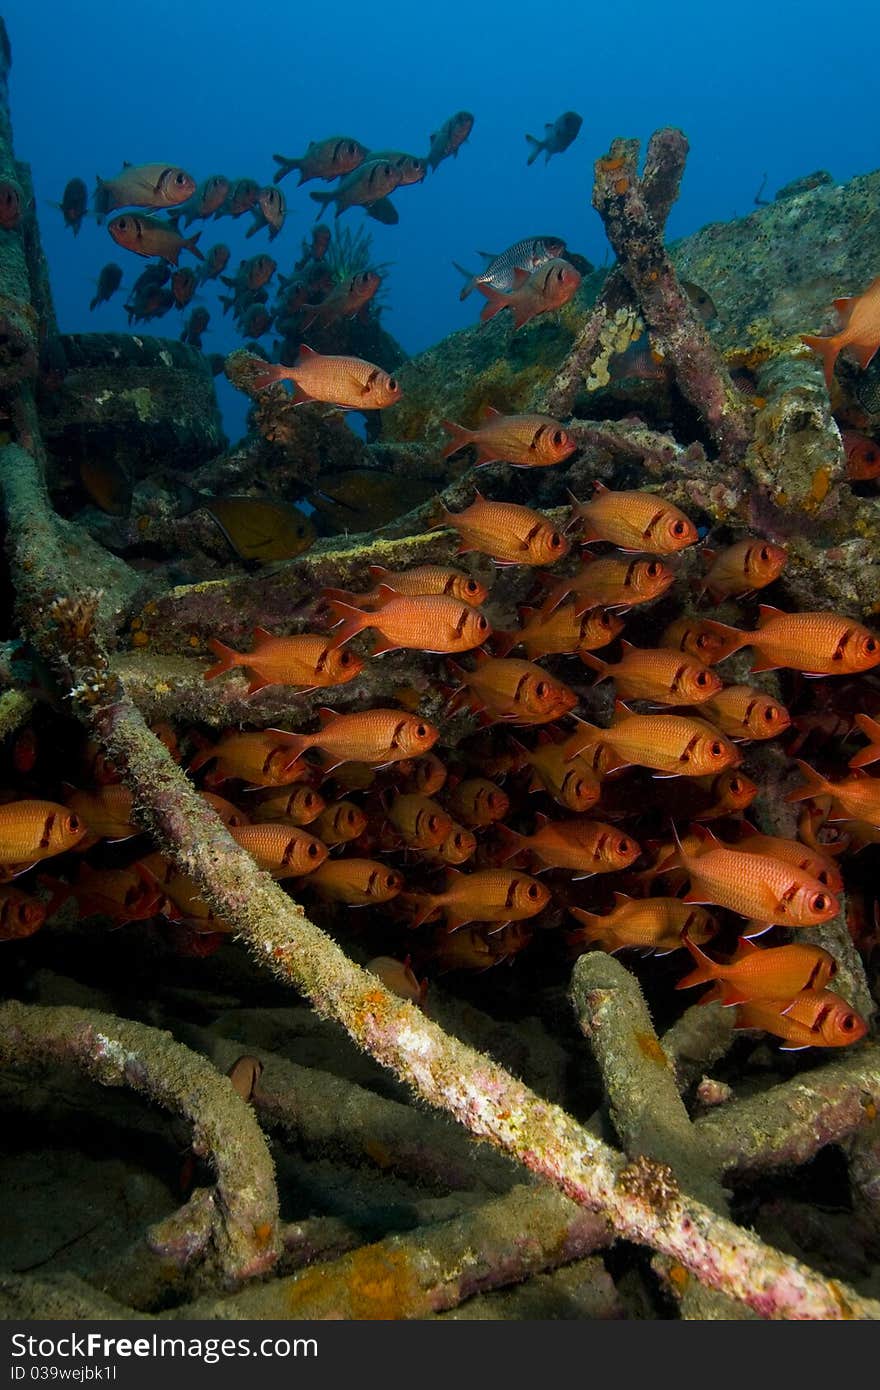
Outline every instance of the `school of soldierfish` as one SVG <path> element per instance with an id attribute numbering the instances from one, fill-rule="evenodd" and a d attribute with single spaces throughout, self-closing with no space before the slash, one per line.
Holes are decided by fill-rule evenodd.
<path id="1" fill-rule="evenodd" d="M 525 950 L 538 930 L 572 919 L 563 941 L 569 954 L 592 948 L 690 955 L 692 967 L 677 988 L 709 984 L 706 996 L 737 1009 L 738 1027 L 766 1030 L 787 1048 L 844 1046 L 865 1036 L 866 1022 L 832 987 L 837 963 L 827 951 L 798 940 L 798 931 L 830 921 L 840 912 L 840 855 L 880 842 L 880 779 L 864 769 L 880 758 L 880 724 L 859 706 L 880 699 L 868 673 L 880 664 L 880 637 L 846 615 L 760 607 L 756 623 L 740 629 L 706 615 L 705 604 L 747 600 L 780 578 L 786 550 L 755 535 L 703 556 L 703 576 L 696 602 L 643 647 L 621 637 L 632 614 L 668 593 L 680 553 L 701 543 L 694 521 L 656 493 L 597 486 L 591 498 L 575 499 L 565 528 L 530 507 L 477 495 L 463 511 L 438 513 L 435 524 L 458 532 L 459 552 L 534 571 L 535 595 L 516 628 L 492 631 L 488 586 L 462 569 L 429 564 L 399 571 L 373 569 L 373 588 L 357 593 L 328 588 L 313 611 L 317 630 L 288 635 L 257 629 L 248 652 L 212 640 L 208 681 L 243 668 L 252 695 L 272 685 L 333 692 L 387 651 L 434 653 L 449 696 L 440 728 L 419 715 L 417 692 L 400 691 L 400 707 L 321 711 L 318 729 L 230 730 L 215 742 L 161 725 L 154 730 L 200 783 L 201 793 L 260 867 L 315 903 L 378 909 L 408 948 L 369 964 L 390 987 L 421 1005 L 427 984 L 414 971 L 484 970 Z M 44 874 L 43 864 L 57 855 L 135 836 L 131 796 L 112 767 L 92 750 L 86 790 L 68 789 L 64 804 L 24 797 L 0 805 L 0 938 L 24 938 L 70 897 L 83 915 L 100 912 L 120 924 L 163 915 L 183 930 L 194 954 L 214 949 L 228 931 L 190 881 L 159 853 L 144 853 L 126 868 L 97 869 L 85 861 L 64 879 Z M 149 164 L 100 181 L 94 205 L 119 245 L 175 265 L 183 248 L 202 254 L 176 227 L 200 217 L 254 213 L 254 230 L 280 231 L 286 209 L 276 187 L 212 177 L 200 185 L 177 168 Z M 312 143 L 300 158 L 277 155 L 276 182 L 295 169 L 301 182 L 338 179 L 336 191 L 311 195 L 321 206 L 377 208 L 380 220 L 397 220 L 390 194 L 458 151 L 474 120 L 462 111 L 434 133 L 425 160 L 389 150 L 373 156 L 357 140 L 339 136 Z M 800 808 L 799 840 L 760 834 L 743 815 L 760 790 L 740 768 L 751 741 L 786 738 L 792 755 L 814 734 L 828 742 L 859 731 L 868 740 L 843 775 L 826 775 L 799 761 L 803 781 L 787 797 Z M 580 281 L 558 238 L 532 236 L 497 256 L 461 290 L 485 296 L 484 320 L 507 308 L 514 329 L 568 301 Z M 289 380 L 295 399 L 360 410 L 394 408 L 400 383 L 373 363 L 304 349 L 293 367 L 253 357 L 247 369 L 255 392 Z M 569 458 L 577 446 L 564 425 L 546 415 L 489 412 L 476 429 L 447 420 L 447 455 L 470 447 L 478 465 L 549 468 Z M 838 353 L 850 348 L 864 367 L 880 344 L 880 279 L 854 300 L 838 302 L 847 324 L 835 337 L 804 339 L 822 357 L 829 385 Z M 754 672 L 780 669 L 823 681 L 824 707 L 793 718 L 781 702 L 751 684 L 724 683 L 723 662 L 748 646 Z M 232 283 L 234 305 L 247 314 L 276 267 L 265 254 L 243 264 Z M 613 681 L 616 703 L 607 728 L 586 720 L 578 710 L 585 669 L 596 683 Z M 530 159 L 563 151 L 577 135 L 581 119 L 569 111 L 532 144 Z M 855 480 L 875 477 L 868 442 L 843 438 Z M 85 186 L 72 181 L 61 207 L 74 231 L 85 212 Z M 634 767 L 654 774 L 657 796 L 626 792 Z M 330 232 L 319 226 L 299 265 L 321 263 Z M 14 747 L 15 768 L 26 775 L 35 759 L 25 730 Z M 27 873 L 54 890 L 47 905 L 18 884 Z M 719 931 L 739 944 L 720 958 L 703 949 Z M 204 257 L 201 280 L 226 263 L 216 247 Z M 165 219 L 121 209 L 175 209 Z M 464 709 L 481 729 L 461 736 Z M 165 276 L 142 293 L 167 296 Z M 444 723 L 456 718 L 454 742 L 444 743 Z M 301 300 L 297 307 L 319 317 L 323 306 Z M 356 291 L 366 303 L 375 287 L 365 282 Z M 848 695 L 838 711 L 834 684 Z"/>

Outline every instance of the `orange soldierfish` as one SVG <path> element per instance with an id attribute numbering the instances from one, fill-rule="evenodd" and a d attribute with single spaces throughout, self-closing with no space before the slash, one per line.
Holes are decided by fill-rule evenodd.
<path id="1" fill-rule="evenodd" d="M 104 915 L 120 926 L 129 922 L 143 920 L 158 914 L 161 909 L 165 888 L 145 867 L 137 863 L 125 869 L 96 869 L 87 863 L 82 863 L 79 868 L 76 883 L 68 885 L 44 877 L 41 881 L 48 883 L 55 889 L 55 895 L 46 908 L 47 917 L 53 915 L 64 901 L 71 897 L 76 899 L 80 916 Z"/>
<path id="2" fill-rule="evenodd" d="M 73 848 L 87 833 L 88 828 L 82 816 L 66 807 L 52 801 L 28 799 L 10 802 L 0 807 L 0 865 L 30 864 Z"/>
<path id="3" fill-rule="evenodd" d="M 505 862 L 515 856 L 526 852 L 537 858 L 545 868 L 574 870 L 577 878 L 618 871 L 628 867 L 638 858 L 641 848 L 633 839 L 606 823 L 584 819 L 554 822 L 540 812 L 536 818 L 537 830 L 530 836 L 521 835 L 500 824 L 498 830 L 504 847 L 499 862 Z"/>
<path id="4" fill-rule="evenodd" d="M 506 658 L 489 658 L 478 652 L 476 669 L 469 672 L 448 663 L 461 680 L 461 686 L 450 702 L 450 712 L 466 704 L 486 724 L 498 721 L 521 725 L 549 723 L 571 711 L 577 703 L 576 696 L 569 688 L 538 666 L 528 662 Z"/>
<path id="5" fill-rule="evenodd" d="M 664 632 L 661 638 L 661 645 L 695 657 L 707 665 L 714 665 L 738 649 L 739 633 L 732 639 L 735 629 L 722 630 L 722 626 L 708 619 L 693 618 L 686 616 L 675 620 Z"/>
<path id="6" fill-rule="evenodd" d="M 475 445 L 478 451 L 475 466 L 480 467 L 496 462 L 503 462 L 516 467 L 541 467 L 554 465 L 569 457 L 577 449 L 577 443 L 560 423 L 549 416 L 539 414 L 505 415 L 491 406 L 486 406 L 483 424 L 473 431 L 448 420 L 442 420 L 443 427 L 452 437 L 441 454 L 446 459 L 468 445 Z"/>
<path id="7" fill-rule="evenodd" d="M 776 737 L 790 727 L 791 717 L 787 709 L 760 690 L 746 685 L 726 686 L 711 697 L 704 709 L 706 716 L 723 732 L 733 738 L 759 740 Z"/>
<path id="8" fill-rule="evenodd" d="M 841 436 L 846 462 L 846 477 L 851 481 L 870 481 L 880 477 L 880 445 L 869 437 L 854 430 L 842 429 Z"/>
<path id="9" fill-rule="evenodd" d="M 614 556 L 604 556 L 597 559 L 586 553 L 583 557 L 581 569 L 573 576 L 559 580 L 552 587 L 543 604 L 541 611 L 546 618 L 569 595 L 575 596 L 575 611 L 578 616 L 591 608 L 600 607 L 623 610 L 649 602 L 666 592 L 673 582 L 674 575 L 671 569 L 658 559 L 624 559 Z"/>
<path id="10" fill-rule="evenodd" d="M 196 189 L 196 181 L 183 169 L 158 163 L 135 166 L 127 163 L 116 177 L 104 180 L 98 175 L 93 199 L 94 209 L 98 222 L 102 222 L 106 213 L 120 207 L 141 207 L 160 208 L 175 207 L 189 199 Z"/>
<path id="11" fill-rule="evenodd" d="M 572 524 L 581 523 L 581 542 L 608 541 L 622 549 L 632 551 L 648 551 L 661 555 L 673 554 L 697 542 L 698 537 L 696 526 L 678 508 L 653 493 L 638 491 L 612 491 L 598 481 L 594 483 L 595 495 L 589 502 L 580 502 L 572 496 Z"/>
<path id="12" fill-rule="evenodd" d="M 801 341 L 821 356 L 826 383 L 830 394 L 832 388 L 835 362 L 840 352 L 847 348 L 852 351 L 862 370 L 870 364 L 880 344 L 880 277 L 876 277 L 860 296 L 835 299 L 833 304 L 843 318 L 844 326 L 837 334 L 825 337 L 802 335 Z"/>
<path id="13" fill-rule="evenodd" d="M 453 568 L 428 565 L 400 571 L 392 571 L 380 566 L 369 566 L 369 573 L 377 583 L 377 587 L 366 593 L 346 595 L 347 601 L 358 607 L 368 607 L 383 603 L 385 589 L 393 590 L 394 594 L 416 596 L 438 595 L 457 599 L 474 607 L 480 606 L 487 599 L 489 591 L 480 581 Z"/>
<path id="14" fill-rule="evenodd" d="M 313 825 L 316 835 L 330 848 L 358 838 L 366 828 L 367 818 L 359 806 L 349 800 L 339 800 L 330 803 L 322 810 Z"/>
<path id="15" fill-rule="evenodd" d="M 851 819 L 863 821 L 872 826 L 880 827 L 880 778 L 874 778 L 858 771 L 841 781 L 830 782 L 801 760 L 796 760 L 800 770 L 807 780 L 805 785 L 787 793 L 786 801 L 793 802 L 820 797 L 832 798 L 834 807 L 828 819 L 835 821 Z"/>
<path id="16" fill-rule="evenodd" d="M 691 820 L 704 821 L 734 814 L 743 810 L 753 802 L 758 793 L 758 786 L 738 770 L 727 768 L 719 774 L 692 779 L 701 793 L 705 793 L 708 803 L 705 809 L 692 815 Z"/>
<path id="17" fill-rule="evenodd" d="M 583 758 L 571 751 L 571 739 L 558 743 L 541 738 L 534 751 L 518 745 L 523 762 L 532 769 L 533 774 L 530 791 L 534 792 L 544 790 L 565 808 L 577 812 L 585 812 L 595 805 L 600 796 L 600 784 L 595 772 Z"/>
<path id="18" fill-rule="evenodd" d="M 323 813 L 326 803 L 320 793 L 308 784 L 294 783 L 281 792 L 272 794 L 253 803 L 253 819 L 260 821 L 271 821 L 287 823 L 296 826 L 305 826 L 317 820 Z M 318 831 L 318 836 L 322 841 L 325 837 Z"/>
<path id="19" fill-rule="evenodd" d="M 210 791 L 200 790 L 199 794 L 217 813 L 224 825 L 228 827 L 250 823 L 251 818 L 228 800 Z M 270 817 L 275 820 L 281 817 Z"/>
<path id="20" fill-rule="evenodd" d="M 718 632 L 727 644 L 727 654 L 746 646 L 754 647 L 759 656 L 752 666 L 754 672 L 782 667 L 801 671 L 810 675 L 844 675 L 867 671 L 880 663 L 880 640 L 861 623 L 841 615 L 827 612 L 801 612 L 789 614 L 763 604 L 760 608 L 760 624 L 757 632 L 746 632 L 707 620 L 707 626 Z"/>
<path id="21" fill-rule="evenodd" d="M 42 927 L 47 915 L 47 908 L 42 902 L 28 895 L 12 885 L 0 886 L 0 941 L 20 940 L 33 935 Z"/>
<path id="22" fill-rule="evenodd" d="M 836 973 L 837 965 L 833 957 L 822 948 L 799 944 L 791 944 L 779 947 L 763 948 L 746 938 L 740 938 L 737 951 L 728 963 L 715 962 L 685 935 L 684 942 L 697 967 L 675 985 L 680 990 L 711 982 L 724 984 L 723 999 L 725 1005 L 739 1004 L 747 999 L 790 999 L 804 989 L 822 990 Z"/>
<path id="23" fill-rule="evenodd" d="M 439 731 L 426 721 L 398 709 L 375 709 L 340 715 L 326 707 L 318 711 L 322 729 L 314 734 L 286 734 L 285 739 L 290 746 L 291 757 L 297 760 L 309 749 L 318 749 L 324 754 L 326 774 L 344 762 L 365 763 L 375 767 L 422 755 L 431 749 L 439 737 Z"/>
<path id="24" fill-rule="evenodd" d="M 446 892 L 435 894 L 412 894 L 419 910 L 410 925 L 415 929 L 438 909 L 444 910 L 447 930 L 450 934 L 460 927 L 475 921 L 494 923 L 501 925 L 530 918 L 542 910 L 550 899 L 550 891 L 535 879 L 521 872 L 497 869 L 476 871 L 466 875 L 454 869 L 448 869 Z"/>
<path id="25" fill-rule="evenodd" d="M 88 828 L 88 842 L 80 843 L 83 850 L 100 839 L 111 841 L 127 839 L 139 833 L 139 827 L 131 823 L 133 797 L 128 788 L 118 784 L 106 784 L 94 792 L 71 790 L 66 796 L 66 804 Z"/>
<path id="26" fill-rule="evenodd" d="M 276 637 L 259 626 L 254 631 L 254 650 L 248 653 L 239 653 L 214 638 L 209 639 L 208 647 L 220 660 L 204 672 L 204 679 L 210 680 L 239 666 L 244 667 L 252 674 L 247 694 L 251 695 L 270 685 L 287 685 L 299 687 L 306 691 L 345 683 L 355 678 L 363 669 L 363 661 L 353 653 L 338 651 L 331 639 L 324 635 L 306 633 L 292 636 Z"/>
<path id="27" fill-rule="evenodd" d="M 411 849 L 436 849 L 452 831 L 452 818 L 435 800 L 418 793 L 403 793 L 395 796 L 387 811 L 388 819 L 390 823 Z"/>
<path id="28" fill-rule="evenodd" d="M 421 1008 L 427 993 L 428 979 L 419 982 L 412 968 L 409 956 L 403 961 L 387 956 L 378 956 L 367 962 L 364 969 L 378 977 L 386 988 L 403 999 Z"/>
<path id="29" fill-rule="evenodd" d="M 493 646 L 500 657 L 506 656 L 519 645 L 523 645 L 530 661 L 551 654 L 582 654 L 605 645 L 614 639 L 623 629 L 623 619 L 601 608 L 591 608 L 578 615 L 575 604 L 569 603 L 557 608 L 545 618 L 542 610 L 524 606 L 518 610 L 522 626 L 518 631 L 496 632 Z"/>
<path id="30" fill-rule="evenodd" d="M 404 879 L 398 871 L 378 862 L 362 858 L 327 859 L 307 880 L 308 886 L 328 901 L 344 903 L 350 906 L 366 906 L 388 902 L 402 891 Z"/>
<path id="31" fill-rule="evenodd" d="M 483 828 L 504 818 L 509 810 L 510 802 L 505 792 L 490 780 L 483 778 L 470 778 L 458 783 L 445 797 L 451 810 L 469 828 Z"/>
<path id="32" fill-rule="evenodd" d="M 190 762 L 189 770 L 194 773 L 212 760 L 216 760 L 215 779 L 220 782 L 229 778 L 238 778 L 257 786 L 281 786 L 298 780 L 298 775 L 293 766 L 298 756 L 291 750 L 290 739 L 297 737 L 282 730 L 266 730 L 259 732 L 229 734 L 212 747 L 201 749 Z"/>
<path id="33" fill-rule="evenodd" d="M 450 937 L 442 928 L 435 931 L 431 939 L 430 958 L 436 971 L 440 973 L 457 970 L 469 970 L 481 972 L 503 962 L 508 957 L 499 950 L 497 937 L 488 937 L 480 928 L 464 927 Z"/>
<path id="34" fill-rule="evenodd" d="M 402 648 L 443 654 L 464 652 L 480 645 L 491 636 L 491 627 L 480 610 L 455 598 L 435 595 L 410 596 L 398 594 L 384 586 L 379 586 L 380 607 L 375 611 L 367 611 L 339 600 L 334 590 L 324 591 L 339 625 L 332 640 L 336 648 L 362 631 L 372 628 L 376 630 L 379 638 L 371 651 L 373 656 Z"/>
<path id="35" fill-rule="evenodd" d="M 562 558 L 568 551 L 568 543 L 550 521 L 534 510 L 518 504 L 490 501 L 477 492 L 475 501 L 461 513 L 452 514 L 444 507 L 436 526 L 448 526 L 458 531 L 460 537 L 459 554 L 476 551 L 489 555 L 498 563 L 537 566 L 549 565 Z"/>
<path id="36" fill-rule="evenodd" d="M 570 300 L 576 292 L 581 280 L 580 273 L 567 261 L 561 258 L 554 258 L 529 273 L 518 267 L 513 270 L 513 288 L 508 292 L 502 292 L 485 282 L 477 283 L 476 287 L 488 301 L 481 311 L 481 321 L 486 322 L 507 307 L 511 310 L 515 331 L 537 316 L 560 308 Z"/>
<path id="37" fill-rule="evenodd" d="M 736 1029 L 761 1029 L 783 1039 L 789 1045 L 780 1050 L 796 1050 L 810 1046 L 825 1047 L 846 1046 L 858 1041 L 867 1033 L 867 1025 L 857 1012 L 837 994 L 826 989 L 806 989 L 791 999 L 751 999 L 737 1007 Z"/>
<path id="38" fill-rule="evenodd" d="M 405 773 L 402 767 L 398 770 L 405 775 L 399 785 L 401 791 L 417 791 L 426 796 L 433 796 L 445 786 L 447 779 L 447 768 L 436 755 L 430 753 L 414 761 L 411 768 L 406 769 Z"/>
<path id="39" fill-rule="evenodd" d="M 301 829 L 284 824 L 268 822 L 259 824 L 231 828 L 231 833 L 236 842 L 255 859 L 259 867 L 267 870 L 277 879 L 308 874 L 319 866 L 327 857 L 327 848 L 321 841 Z"/>
<path id="40" fill-rule="evenodd" d="M 765 587 L 778 578 L 786 563 L 787 553 L 782 547 L 754 538 L 738 541 L 718 554 L 704 547 L 702 554 L 710 564 L 699 588 L 717 604 L 727 597 L 743 597 Z"/>
<path id="41" fill-rule="evenodd" d="M 610 728 L 602 729 L 582 721 L 571 741 L 575 753 L 590 747 L 605 747 L 614 754 L 613 767 L 632 765 L 648 767 L 667 776 L 699 776 L 720 771 L 738 763 L 740 755 L 734 745 L 711 724 L 701 719 L 684 716 L 663 714 L 645 715 L 635 714 L 619 701 L 615 704 L 615 718 Z"/>
<path id="42" fill-rule="evenodd" d="M 677 897 L 658 897 L 634 899 L 616 891 L 614 897 L 615 905 L 612 912 L 604 916 L 571 906 L 567 910 L 582 924 L 580 929 L 567 934 L 567 942 L 570 948 L 597 943 L 609 953 L 632 947 L 664 953 L 678 949 L 684 944 L 682 938 L 685 931 L 692 941 L 706 942 L 715 934 L 717 927 L 713 917 L 702 908 L 688 905 Z"/>
<path id="43" fill-rule="evenodd" d="M 256 392 L 276 382 L 288 380 L 294 384 L 293 402 L 320 401 L 334 405 L 342 409 L 369 410 L 386 408 L 400 399 L 401 389 L 397 379 L 379 367 L 358 357 L 322 355 L 302 343 L 296 365 L 292 367 L 268 363 L 256 357 L 248 373 L 248 384 Z"/>
<path id="44" fill-rule="evenodd" d="M 624 640 L 621 660 L 615 664 L 603 661 L 585 652 L 581 653 L 582 662 L 598 673 L 597 682 L 613 678 L 617 695 L 624 699 L 641 699 L 668 706 L 702 704 L 722 690 L 722 680 L 697 660 L 664 648 L 641 650 Z"/>
<path id="45" fill-rule="evenodd" d="M 120 246 L 146 258 L 156 256 L 177 266 L 181 250 L 188 250 L 200 260 L 205 259 L 197 244 L 202 232 L 186 237 L 179 234 L 169 221 L 127 212 L 112 219 L 108 226 L 111 236 Z"/>
<path id="46" fill-rule="evenodd" d="M 856 769 L 869 765 L 880 759 L 880 723 L 867 715 L 859 713 L 855 717 L 855 722 L 860 730 L 869 740 L 868 746 L 851 757 L 849 761 L 849 767 Z"/>
<path id="47" fill-rule="evenodd" d="M 317 178 L 328 181 L 344 176 L 360 166 L 367 157 L 368 149 L 354 138 L 342 136 L 332 136 L 323 140 L 310 142 L 303 156 L 291 158 L 278 154 L 273 154 L 273 159 L 280 167 L 275 170 L 273 181 L 277 184 L 294 169 L 299 170 L 299 186 L 308 181 Z M 323 253 L 314 259 L 322 259 Z"/>
<path id="48" fill-rule="evenodd" d="M 804 871 L 836 893 L 843 889 L 843 880 L 840 870 L 832 857 L 797 840 L 762 834 L 746 820 L 740 822 L 743 834 L 734 847 L 745 852 L 771 855 Z"/>
<path id="49" fill-rule="evenodd" d="M 700 842 L 695 851 L 681 845 L 675 861 L 689 873 L 691 888 L 683 901 L 717 905 L 738 913 L 758 924 L 758 930 L 747 934 L 754 935 L 767 926 L 778 924 L 793 927 L 813 926 L 829 920 L 839 912 L 839 903 L 832 893 L 818 879 L 773 855 L 748 853 L 723 846 L 707 828 L 701 826 L 693 828 Z"/>
<path id="50" fill-rule="evenodd" d="M 453 821 L 451 831 L 436 849 L 426 853 L 424 857 L 430 862 L 457 865 L 467 861 L 475 853 L 477 841 L 472 831 Z"/>

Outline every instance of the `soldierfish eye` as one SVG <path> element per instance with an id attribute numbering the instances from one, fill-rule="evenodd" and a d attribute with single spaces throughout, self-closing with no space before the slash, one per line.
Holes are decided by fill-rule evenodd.
<path id="1" fill-rule="evenodd" d="M 539 897 L 540 893 L 539 885 L 535 883 L 528 884 L 527 892 L 527 896 L 533 901 Z"/>
<path id="2" fill-rule="evenodd" d="M 843 1030 L 848 1032 L 853 1030 L 856 1026 L 856 1019 L 854 1014 L 850 1013 L 841 1016 L 840 1025 Z"/>
<path id="3" fill-rule="evenodd" d="M 650 578 L 658 577 L 660 573 L 660 566 L 658 562 L 654 561 L 647 563 L 646 572 Z"/>
<path id="4" fill-rule="evenodd" d="M 734 776 L 729 783 L 729 788 L 732 793 L 739 794 L 742 789 L 742 784 L 738 776 Z"/>
<path id="5" fill-rule="evenodd" d="M 723 746 L 718 740 L 711 742 L 710 749 L 712 756 L 717 757 L 721 756 L 724 751 Z"/>
<path id="6" fill-rule="evenodd" d="M 545 698 L 549 692 L 549 685 L 544 681 L 539 681 L 535 688 L 535 692 L 539 699 Z"/>
<path id="7" fill-rule="evenodd" d="M 830 905 L 828 896 L 823 893 L 816 893 L 812 898 L 810 903 L 811 909 L 817 912 L 825 912 Z"/>
<path id="8" fill-rule="evenodd" d="M 551 548 L 555 549 L 560 547 L 563 543 L 561 535 L 555 531 L 551 533 L 549 540 L 549 544 Z"/>
<path id="9" fill-rule="evenodd" d="M 764 712 L 764 717 L 767 722 L 775 722 L 779 717 L 780 713 L 777 707 L 773 706 L 768 706 Z"/>
<path id="10" fill-rule="evenodd" d="M 308 844 L 307 853 L 308 857 L 315 858 L 320 852 L 319 845 L 314 841 Z"/>
<path id="11" fill-rule="evenodd" d="M 617 849 L 619 854 L 627 854 L 631 848 L 630 843 L 627 839 L 623 838 L 618 843 Z"/>
<path id="12" fill-rule="evenodd" d="M 561 447 L 566 440 L 565 431 L 558 429 L 553 432 L 552 441 L 557 447 Z"/>
<path id="13" fill-rule="evenodd" d="M 175 177 L 175 183 L 179 186 L 185 185 L 188 181 L 188 176 L 182 171 L 178 171 Z"/>
<path id="14" fill-rule="evenodd" d="M 766 562 L 770 560 L 770 554 L 768 549 L 766 546 L 762 546 L 759 553 L 759 557 L 761 561 Z"/>
<path id="15" fill-rule="evenodd" d="M 485 631 L 488 626 L 488 622 L 484 616 L 480 615 L 477 620 L 477 626 L 479 631 Z"/>
<path id="16" fill-rule="evenodd" d="M 681 536 L 685 534 L 687 529 L 686 523 L 681 520 L 677 520 L 673 523 L 672 532 L 675 536 Z"/>
<path id="17" fill-rule="evenodd" d="M 424 723 L 420 723 L 416 726 L 415 733 L 417 738 L 422 739 L 426 738 L 428 735 L 428 728 Z"/>
<path id="18" fill-rule="evenodd" d="M 476 595 L 479 590 L 479 584 L 473 579 L 467 579 L 465 586 L 465 592 L 472 595 Z"/>
<path id="19" fill-rule="evenodd" d="M 709 672 L 701 671 L 695 675 L 695 682 L 697 686 L 703 688 L 709 683 Z"/>
<path id="20" fill-rule="evenodd" d="M 75 814 L 70 814 L 67 818 L 67 828 L 70 833 L 77 833 L 82 827 L 82 823 L 79 817 Z"/>
<path id="21" fill-rule="evenodd" d="M 869 653 L 874 653 L 877 648 L 877 641 L 872 637 L 865 638 L 864 647 L 865 651 Z"/>

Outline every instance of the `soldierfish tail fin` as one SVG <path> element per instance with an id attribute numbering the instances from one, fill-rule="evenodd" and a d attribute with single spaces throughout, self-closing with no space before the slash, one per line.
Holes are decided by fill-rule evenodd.
<path id="1" fill-rule="evenodd" d="M 334 630 L 331 646 L 335 648 L 342 645 L 367 627 L 371 626 L 371 617 L 362 610 L 346 602 L 335 599 L 328 599 L 328 605 L 337 621 Z"/>
<path id="2" fill-rule="evenodd" d="M 273 178 L 273 182 L 277 184 L 289 173 L 294 169 L 300 167 L 300 160 L 296 159 L 291 159 L 279 154 L 273 154 L 272 159 L 280 166 L 275 172 Z"/>
<path id="3" fill-rule="evenodd" d="M 200 260 L 204 261 L 204 256 L 201 250 L 199 250 L 197 244 L 202 233 L 199 231 L 192 236 L 184 240 L 180 249 L 187 249 Z"/>
<path id="4" fill-rule="evenodd" d="M 609 670 L 608 663 L 603 661 L 590 652 L 581 651 L 579 654 L 582 663 L 597 673 L 596 679 L 593 684 L 597 684 L 609 678 Z"/>
<path id="5" fill-rule="evenodd" d="M 321 598 L 329 603 L 335 602 L 355 608 L 359 607 L 357 600 L 364 597 L 344 590 L 332 588 L 326 588 L 321 591 Z"/>
<path id="6" fill-rule="evenodd" d="M 855 721 L 859 728 L 869 739 L 869 745 L 853 756 L 849 761 L 849 768 L 859 768 L 880 760 L 880 723 L 867 715 L 863 714 L 856 714 Z"/>
<path id="7" fill-rule="evenodd" d="M 498 863 L 505 863 L 519 854 L 526 848 L 526 838 L 517 832 L 510 830 L 505 824 L 499 823 L 495 827 L 497 835 L 501 842 L 501 847 L 496 857 Z"/>
<path id="8" fill-rule="evenodd" d="M 840 344 L 837 336 L 823 337 L 808 335 L 801 335 L 801 341 L 808 347 L 819 355 L 822 360 L 825 379 L 829 393 L 831 392 L 834 375 L 835 362 L 840 351 Z"/>
<path id="9" fill-rule="evenodd" d="M 511 631 L 503 630 L 495 630 L 492 635 L 492 649 L 496 656 L 504 659 L 522 640 L 522 633 L 520 629 L 515 629 Z"/>
<path id="10" fill-rule="evenodd" d="M 569 907 L 568 911 L 581 925 L 577 931 L 568 934 L 569 937 L 575 937 L 578 941 L 591 943 L 604 938 L 607 934 L 608 924 L 601 915 L 577 907 Z"/>
<path id="11" fill-rule="evenodd" d="M 804 785 L 794 789 L 788 793 L 785 798 L 787 802 L 796 802 L 831 795 L 832 791 L 826 780 L 804 761 L 796 759 L 798 768 L 806 780 Z"/>
<path id="12" fill-rule="evenodd" d="M 468 282 L 460 292 L 460 300 L 463 301 L 471 294 L 476 285 L 476 276 L 472 272 L 453 261 L 452 265 Z"/>
<path id="13" fill-rule="evenodd" d="M 208 645 L 213 654 L 219 658 L 218 663 L 204 672 L 204 679 L 210 680 L 244 663 L 241 655 L 228 646 L 216 639 L 212 638 L 208 640 Z"/>
<path id="14" fill-rule="evenodd" d="M 480 283 L 476 287 L 486 298 L 488 302 L 481 311 L 480 318 L 482 322 L 487 322 L 509 304 L 509 296 L 498 291 L 486 283 Z"/>
<path id="15" fill-rule="evenodd" d="M 681 936 L 682 944 L 686 947 L 697 967 L 692 972 L 677 982 L 675 989 L 680 990 L 717 980 L 719 972 L 718 965 L 689 938 L 685 931 Z"/>
<path id="16" fill-rule="evenodd" d="M 93 210 L 99 225 L 103 222 L 103 218 L 110 209 L 110 195 L 107 186 L 100 176 L 96 176 L 96 186 L 93 195 Z"/>
<path id="17" fill-rule="evenodd" d="M 442 426 L 452 437 L 443 449 L 442 456 L 445 460 L 472 442 L 474 438 L 473 432 L 451 420 L 443 419 L 441 422 Z"/>
<path id="18" fill-rule="evenodd" d="M 542 148 L 545 148 L 544 142 L 527 133 L 524 137 L 531 147 L 529 155 L 527 159 L 527 166 L 532 165 L 537 158 Z"/>
<path id="19" fill-rule="evenodd" d="M 427 529 L 434 529 L 444 527 L 450 527 L 454 528 L 455 514 L 450 512 L 441 496 L 437 495 L 432 501 L 425 523 Z"/>
<path id="20" fill-rule="evenodd" d="M 254 358 L 254 364 L 248 378 L 248 385 L 252 390 L 259 391 L 274 383 L 285 379 L 285 375 L 289 369 L 280 364 L 263 363 L 260 359 Z"/>

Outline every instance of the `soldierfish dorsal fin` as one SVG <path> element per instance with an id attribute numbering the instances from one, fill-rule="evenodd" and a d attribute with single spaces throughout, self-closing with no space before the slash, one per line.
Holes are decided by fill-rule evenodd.
<path id="1" fill-rule="evenodd" d="M 775 618 L 787 616 L 783 611 L 774 606 L 762 603 L 759 607 L 759 626 L 762 627 Z"/>
<path id="2" fill-rule="evenodd" d="M 502 413 L 498 409 L 491 405 L 487 404 L 483 412 L 483 418 L 487 420 L 501 417 Z"/>

